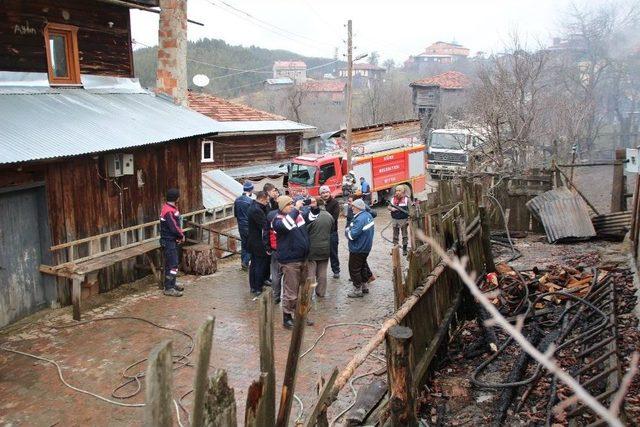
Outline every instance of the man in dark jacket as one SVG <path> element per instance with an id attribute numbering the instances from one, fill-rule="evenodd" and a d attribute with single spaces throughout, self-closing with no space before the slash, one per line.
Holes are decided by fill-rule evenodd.
<path id="1" fill-rule="evenodd" d="M 331 231 L 334 225 L 334 220 L 331 214 L 326 211 L 323 199 L 311 198 L 310 206 L 311 210 L 309 216 L 312 221 L 307 226 L 310 243 L 308 270 L 308 277 L 313 278 L 316 282 L 315 294 L 321 298 L 325 297 L 327 284 L 327 270 L 331 251 L 330 238 Z"/>
<path id="2" fill-rule="evenodd" d="M 396 245 L 399 243 L 400 232 L 402 232 L 403 255 L 407 256 L 408 236 L 408 223 L 410 204 L 410 200 L 406 193 L 407 193 L 406 187 L 403 185 L 398 185 L 395 190 L 395 193 L 392 201 L 388 208 L 391 212 L 393 227 L 393 244 Z"/>
<path id="3" fill-rule="evenodd" d="M 239 234 L 241 239 L 241 268 L 247 271 L 250 259 L 250 255 L 247 250 L 248 224 L 248 211 L 253 199 L 252 198 L 253 184 L 249 181 L 245 181 L 243 188 L 243 194 L 236 199 L 234 203 L 234 215 L 237 221 Z"/>
<path id="4" fill-rule="evenodd" d="M 320 197 L 324 201 L 327 212 L 333 217 L 334 221 L 330 236 L 330 263 L 334 278 L 336 279 L 340 277 L 340 264 L 338 254 L 339 241 L 338 234 L 338 221 L 341 209 L 340 204 L 332 195 L 329 186 L 324 185 L 319 188 Z"/>
<path id="5" fill-rule="evenodd" d="M 268 195 L 263 191 L 256 193 L 256 200 L 253 201 L 248 211 L 248 234 L 247 249 L 250 254 L 249 281 L 251 293 L 255 296 L 259 295 L 262 291 L 263 285 L 269 276 L 270 258 L 270 248 L 268 243 L 266 214 L 267 216 Z"/>
<path id="6" fill-rule="evenodd" d="M 177 208 L 177 201 L 179 197 L 179 189 L 172 188 L 167 191 L 166 202 L 162 207 L 160 215 L 160 242 L 164 255 L 164 295 L 176 297 L 182 296 L 183 287 L 176 282 L 179 264 L 177 247 L 179 243 L 184 242 L 185 238 L 184 233 L 180 226 L 180 214 Z"/>
<path id="7" fill-rule="evenodd" d="M 349 269 L 350 275 L 354 288 L 354 290 L 346 296 L 353 298 L 362 298 L 364 293 L 368 293 L 367 284 L 370 279 L 370 271 L 367 264 L 367 259 L 372 247 L 374 232 L 374 221 L 372 216 L 367 211 L 365 202 L 361 199 L 353 200 L 352 207 L 354 214 L 354 218 L 345 230 L 345 234 L 349 241 Z"/>
<path id="8" fill-rule="evenodd" d="M 290 330 L 293 326 L 293 315 L 295 311 L 303 264 L 307 259 L 309 252 L 309 237 L 306 227 L 307 221 L 301 212 L 302 200 L 298 201 L 295 207 L 290 196 L 281 196 L 277 199 L 279 211 L 273 221 L 273 229 L 276 234 L 277 244 L 277 258 L 284 276 L 283 283 L 282 307 L 283 313 L 283 326 Z"/>

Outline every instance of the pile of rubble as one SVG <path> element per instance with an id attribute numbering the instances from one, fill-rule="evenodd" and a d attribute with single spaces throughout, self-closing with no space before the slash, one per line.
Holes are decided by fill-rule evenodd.
<path id="1" fill-rule="evenodd" d="M 593 395 L 606 403 L 618 388 L 619 381 L 629 362 L 630 354 L 640 348 L 640 334 L 637 329 L 637 318 L 630 312 L 637 302 L 629 271 L 613 268 L 592 268 L 594 257 L 587 256 L 565 265 L 553 265 L 519 272 L 504 263 L 498 265 L 496 274 L 488 274 L 481 287 L 502 314 L 514 322 L 519 318 L 524 319 L 523 332 L 530 342 L 543 352 L 553 346 L 555 360 L 567 370 Z M 433 422 L 453 425 L 466 423 L 521 424 L 567 425 L 571 420 L 584 425 L 599 421 L 589 409 L 578 403 L 559 413 L 552 410 L 558 403 L 571 397 L 571 391 L 529 357 L 502 331 L 487 324 L 488 314 L 478 307 L 477 320 L 466 322 L 453 339 L 440 367 L 435 373 L 422 402 L 425 416 Z M 625 411 L 629 419 L 638 419 L 640 412 L 638 393 L 640 380 L 636 379 L 625 400 Z"/>

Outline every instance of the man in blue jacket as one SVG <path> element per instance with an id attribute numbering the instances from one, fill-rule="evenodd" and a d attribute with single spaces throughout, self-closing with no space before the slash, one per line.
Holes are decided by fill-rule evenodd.
<path id="1" fill-rule="evenodd" d="M 162 207 L 160 215 L 160 242 L 164 255 L 164 295 L 175 297 L 182 297 L 183 286 L 176 282 L 179 264 L 178 253 L 178 244 L 185 242 L 185 236 L 180 224 L 180 214 L 177 208 L 177 204 L 180 194 L 178 189 L 172 188 L 167 191 L 166 202 Z"/>
<path id="2" fill-rule="evenodd" d="M 310 218 L 300 212 L 304 201 L 300 200 L 294 205 L 292 197 L 286 196 L 280 196 L 277 200 L 279 210 L 272 224 L 277 239 L 276 250 L 277 258 L 284 276 L 283 283 L 282 308 L 283 312 L 283 326 L 288 329 L 293 328 L 293 316 L 296 308 L 299 284 L 301 279 L 302 268 L 309 255 L 310 242 L 306 224 Z"/>
<path id="3" fill-rule="evenodd" d="M 354 288 L 347 296 L 351 298 L 362 298 L 364 293 L 368 293 L 367 283 L 371 277 L 371 273 L 368 267 L 367 260 L 372 247 L 374 232 L 374 220 L 370 213 L 366 210 L 367 206 L 362 199 L 356 199 L 352 203 L 351 207 L 354 213 L 354 217 L 345 230 L 345 234 L 348 239 L 349 253 L 349 272 Z"/>
<path id="4" fill-rule="evenodd" d="M 370 206 L 372 201 L 371 198 L 371 189 L 369 184 L 366 180 L 365 177 L 360 177 L 360 189 L 362 193 L 362 199 Z"/>
<path id="5" fill-rule="evenodd" d="M 249 181 L 245 181 L 243 188 L 243 194 L 236 199 L 234 203 L 234 215 L 237 221 L 239 234 L 241 239 L 241 268 L 246 271 L 248 268 L 250 260 L 250 255 L 247 249 L 247 243 L 249 227 L 248 212 L 253 200 L 251 196 L 254 188 L 253 184 Z"/>

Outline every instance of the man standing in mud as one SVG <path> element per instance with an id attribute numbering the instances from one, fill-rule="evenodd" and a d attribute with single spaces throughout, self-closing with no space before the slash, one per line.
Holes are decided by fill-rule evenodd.
<path id="1" fill-rule="evenodd" d="M 166 202 L 163 206 L 160 215 L 160 244 L 163 249 L 164 259 L 164 295 L 168 296 L 177 297 L 183 296 L 184 287 L 176 282 L 179 264 L 178 255 L 178 244 L 185 241 L 185 236 L 183 231 L 180 226 L 180 214 L 177 208 L 177 204 L 180 194 L 178 189 L 172 188 L 167 191 Z"/>

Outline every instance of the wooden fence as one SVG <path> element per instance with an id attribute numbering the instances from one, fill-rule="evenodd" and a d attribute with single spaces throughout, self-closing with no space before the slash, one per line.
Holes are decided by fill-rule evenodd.
<path id="1" fill-rule="evenodd" d="M 429 245 L 420 242 L 421 232 L 432 237 L 451 254 L 468 257 L 470 269 L 479 274 L 493 268 L 491 255 L 487 250 L 490 233 L 486 211 L 481 205 L 483 189 L 481 184 L 464 179 L 460 182 L 442 182 L 437 192 L 415 207 L 410 225 L 413 244 L 409 257 L 406 275 L 401 266 L 399 247 L 393 249 L 395 313 L 385 321 L 373 338 L 359 350 L 340 372 L 336 366 L 319 385 L 317 400 L 306 410 L 305 426 L 328 426 L 327 412 L 340 391 L 353 376 L 356 370 L 376 348 L 385 342 L 387 357 L 388 392 L 383 400 L 370 402 L 378 408 L 371 414 L 371 407 L 360 419 L 365 424 L 384 423 L 389 418 L 392 425 L 416 425 L 416 398 L 427 377 L 431 363 L 439 350 L 446 347 L 450 329 L 466 312 L 468 297 L 457 275 L 448 269 Z M 276 409 L 273 343 L 273 306 L 270 293 L 261 295 L 259 317 L 260 373 L 248 389 L 244 421 L 247 426 L 289 426 L 301 346 L 310 299 L 311 281 L 305 278 L 300 284 L 299 299 L 279 404 Z M 195 355 L 197 359 L 191 422 L 193 426 L 236 425 L 236 412 L 233 392 L 226 383 L 226 374 L 219 370 L 210 378 L 207 373 L 213 325 L 210 318 L 197 333 Z M 173 412 L 166 409 L 180 406 L 171 397 L 171 372 L 170 343 L 161 343 L 152 353 L 147 378 L 147 407 L 145 413 L 145 426 L 169 426 L 173 421 Z"/>

